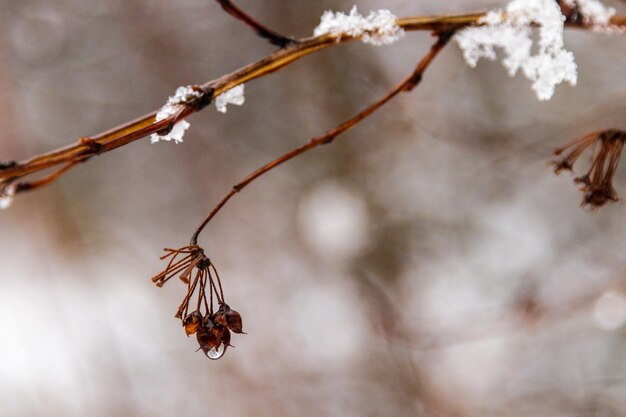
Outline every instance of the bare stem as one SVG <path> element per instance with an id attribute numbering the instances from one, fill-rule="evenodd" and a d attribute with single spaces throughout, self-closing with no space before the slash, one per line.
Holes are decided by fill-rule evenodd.
<path id="1" fill-rule="evenodd" d="M 34 190 L 45 186 L 55 181 L 81 161 L 80 158 L 76 160 L 70 161 L 61 167 L 50 174 L 39 179 L 34 181 L 24 181 L 18 182 L 14 185 L 16 193 L 19 192 Z"/>
<path id="2" fill-rule="evenodd" d="M 281 35 L 274 31 L 266 27 L 254 19 L 238 7 L 230 0 L 216 0 L 226 12 L 237 19 L 242 21 L 253 29 L 259 36 L 268 40 L 269 42 L 282 48 L 288 45 L 299 42 L 297 40 Z"/>
<path id="3" fill-rule="evenodd" d="M 446 32 L 438 35 L 438 39 L 427 54 L 422 59 L 410 75 L 397 85 L 391 89 L 381 98 L 354 116 L 320 136 L 312 138 L 308 143 L 292 150 L 264 165 L 247 176 L 235 185 L 210 212 L 193 234 L 190 245 L 196 245 L 198 236 L 210 221 L 232 197 L 256 179 L 276 167 L 293 158 L 309 151 L 321 145 L 329 144 L 337 137 L 357 124 L 380 108 L 401 92 L 406 92 L 410 91 L 421 82 L 423 73 L 448 42 L 454 32 Z"/>

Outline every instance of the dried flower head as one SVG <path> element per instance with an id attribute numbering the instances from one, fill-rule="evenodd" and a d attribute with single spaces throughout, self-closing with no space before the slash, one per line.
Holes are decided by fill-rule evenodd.
<path id="1" fill-rule="evenodd" d="M 153 277 L 152 281 L 161 288 L 171 277 L 178 276 L 181 281 L 187 285 L 187 292 L 174 317 L 181 319 L 186 335 L 195 334 L 200 348 L 209 359 L 220 359 L 230 345 L 231 331 L 238 333 L 243 333 L 241 316 L 237 311 L 233 310 L 225 303 L 223 289 L 219 275 L 212 261 L 204 254 L 204 250 L 195 244 L 178 249 L 164 249 L 167 253 L 160 259 L 170 259 L 165 270 Z M 189 312 L 190 303 L 195 294 L 196 298 L 195 310 Z M 214 304 L 219 305 L 218 311 L 214 311 Z"/>
<path id="2" fill-rule="evenodd" d="M 568 149 L 570 151 L 552 163 L 556 174 L 564 170 L 572 171 L 575 163 L 586 149 L 592 148 L 592 163 L 587 173 L 574 179 L 575 183 L 582 184 L 581 191 L 585 193 L 581 205 L 589 206 L 593 209 L 600 207 L 611 201 L 618 201 L 618 195 L 612 185 L 612 180 L 620 160 L 626 137 L 626 132 L 611 129 L 599 132 L 595 132 L 574 140 L 562 147 L 555 150 L 555 155 L 559 156 Z"/>

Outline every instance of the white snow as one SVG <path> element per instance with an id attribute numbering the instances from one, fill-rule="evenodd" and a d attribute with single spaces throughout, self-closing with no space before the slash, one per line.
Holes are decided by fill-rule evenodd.
<path id="1" fill-rule="evenodd" d="M 240 84 L 228 90 L 216 97 L 215 104 L 217 111 L 223 113 L 227 113 L 227 105 L 230 104 L 241 106 L 245 103 L 245 96 L 244 94 L 245 84 Z"/>
<path id="2" fill-rule="evenodd" d="M 564 0 L 565 4 L 571 7 L 578 7 L 583 17 L 583 21 L 587 24 L 590 24 L 596 26 L 605 26 L 609 24 L 609 20 L 616 12 L 614 8 L 606 7 L 602 2 L 595 0 Z"/>
<path id="3" fill-rule="evenodd" d="M 505 12 L 498 10 L 487 14 L 481 21 L 485 26 L 465 28 L 453 37 L 461 49 L 467 64 L 474 68 L 480 58 L 496 60 L 495 48 L 500 48 L 504 54 L 502 62 L 510 76 L 514 76 L 520 68 L 528 79 L 532 81 L 532 87 L 539 100 L 549 100 L 554 93 L 555 86 L 565 81 L 575 86 L 577 81 L 577 69 L 572 52 L 564 50 L 563 34 L 565 18 L 554 0 L 513 0 L 507 6 Z M 539 36 L 536 53 L 532 55 L 533 44 L 531 24 L 538 24 Z"/>
<path id="4" fill-rule="evenodd" d="M 373 11 L 366 17 L 362 16 L 357 10 L 357 6 L 353 6 L 349 14 L 339 12 L 325 11 L 321 17 L 320 23 L 314 30 L 314 36 L 318 36 L 326 34 L 330 34 L 338 37 L 345 36 L 360 38 L 363 43 L 379 46 L 391 44 L 402 38 L 405 34 L 404 30 L 396 24 L 396 16 L 389 11 L 384 9 Z"/>
<path id="5" fill-rule="evenodd" d="M 194 99 L 200 97 L 202 93 L 189 86 L 178 87 L 174 95 L 169 97 L 166 103 L 157 113 L 155 120 L 156 122 L 164 120 L 176 114 L 183 109 L 184 105 L 189 103 Z M 184 134 L 190 125 L 187 121 L 182 120 L 175 124 L 169 133 L 162 135 L 154 132 L 151 136 L 151 143 L 155 143 L 161 141 L 173 141 L 176 143 L 182 143 Z"/>

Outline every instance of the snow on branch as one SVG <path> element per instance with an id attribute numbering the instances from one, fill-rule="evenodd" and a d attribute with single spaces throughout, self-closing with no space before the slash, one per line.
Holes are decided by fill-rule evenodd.
<path id="1" fill-rule="evenodd" d="M 182 142 L 184 132 L 189 126 L 184 119 L 212 102 L 221 105 L 243 103 L 243 95 L 225 88 L 268 75 L 308 55 L 351 40 L 355 36 L 364 41 L 379 45 L 390 43 L 402 37 L 405 31 L 434 31 L 439 34 L 463 31 L 456 39 L 464 50 L 464 55 L 472 66 L 481 58 L 496 59 L 495 47 L 505 49 L 504 64 L 513 76 L 520 68 L 533 82 L 533 86 L 545 100 L 552 95 L 555 85 L 563 81 L 576 82 L 576 68 L 571 53 L 563 49 L 562 35 L 563 17 L 556 10 L 554 1 L 514 0 L 504 12 L 466 13 L 453 15 L 413 16 L 396 19 L 390 11 L 380 10 L 363 18 L 354 7 L 349 14 L 325 12 L 315 33 L 322 36 L 303 39 L 290 39 L 283 45 L 280 37 L 274 38 L 271 31 L 264 32 L 272 42 L 281 45 L 281 49 L 225 75 L 205 83 L 178 89 L 162 108 L 89 137 L 82 137 L 76 142 L 35 156 L 22 161 L 0 161 L 0 209 L 8 207 L 16 194 L 39 189 L 56 181 L 71 168 L 97 155 L 114 150 L 150 135 L 153 142 L 164 140 Z M 613 33 L 626 33 L 626 15 L 612 15 L 613 10 L 606 8 L 596 0 L 561 0 L 561 6 L 567 17 L 567 25 L 575 28 Z M 532 56 L 531 23 L 533 28 L 542 26 L 536 54 Z M 61 167 L 50 174 L 33 181 L 22 181 L 22 179 L 55 167 Z M 219 1 L 236 17 L 250 24 L 242 13 L 235 12 L 231 1 Z M 255 30 L 261 27 L 257 24 L 251 24 Z M 420 80 L 418 72 L 412 81 Z M 223 98 L 215 92 L 222 92 Z"/>
<path id="2" fill-rule="evenodd" d="M 615 8 L 607 7 L 598 0 L 562 0 L 568 6 L 577 8 L 581 13 L 584 23 L 600 27 L 608 25 L 611 17 L 616 14 Z"/>
<path id="3" fill-rule="evenodd" d="M 549 100 L 554 94 L 555 86 L 563 82 L 576 86 L 577 78 L 577 69 L 573 54 L 564 48 L 563 35 L 565 17 L 554 0 L 514 0 L 507 5 L 506 11 L 499 10 L 488 13 L 480 22 L 483 26 L 466 28 L 457 33 L 455 40 L 462 50 L 465 60 L 471 67 L 475 67 L 480 58 L 496 60 L 495 48 L 499 48 L 505 53 L 502 62 L 508 72 L 509 76 L 513 76 L 521 69 L 526 77 L 532 82 L 532 87 L 539 100 Z M 538 25 L 539 36 L 536 53 L 532 54 L 533 45 L 531 25 Z"/>
<path id="4" fill-rule="evenodd" d="M 396 24 L 396 17 L 388 10 L 383 9 L 371 12 L 367 17 L 362 16 L 358 11 L 356 6 L 353 6 L 349 14 L 339 12 L 325 11 L 321 17 L 320 23 L 314 30 L 314 36 L 320 36 L 326 34 L 334 35 L 339 37 L 344 36 L 349 36 L 361 39 L 363 43 L 379 46 L 392 44 L 402 38 L 405 34 L 404 30 Z"/>
<path id="5" fill-rule="evenodd" d="M 202 92 L 195 90 L 192 86 L 178 87 L 174 95 L 169 97 L 166 103 L 157 113 L 155 119 L 156 122 L 161 121 L 176 115 L 182 110 L 185 105 L 202 96 Z M 155 133 L 151 134 L 151 143 L 155 143 L 161 141 L 173 141 L 176 143 L 182 143 L 185 131 L 190 127 L 189 121 L 181 120 L 174 125 L 169 132 L 165 134 Z"/>
<path id="6" fill-rule="evenodd" d="M 241 106 L 245 103 L 245 99 L 244 90 L 245 86 L 244 84 L 240 84 L 228 90 L 216 97 L 215 104 L 217 111 L 223 113 L 227 113 L 227 105 L 230 104 Z"/>

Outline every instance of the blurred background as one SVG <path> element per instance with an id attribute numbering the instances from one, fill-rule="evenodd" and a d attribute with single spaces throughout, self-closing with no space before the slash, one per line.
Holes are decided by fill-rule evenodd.
<path id="1" fill-rule="evenodd" d="M 579 70 L 578 87 L 559 86 L 551 102 L 538 102 L 526 78 L 509 78 L 499 63 L 481 62 L 475 70 L 468 67 L 452 42 L 432 65 L 418 89 L 401 96 L 333 144 L 311 152 L 264 176 L 231 201 L 199 239 L 220 271 L 228 303 L 242 314 L 247 335 L 233 337 L 234 347 L 220 361 L 208 361 L 173 316 L 186 288 L 176 280 L 159 290 L 148 279 L 162 269 L 162 248 L 183 246 L 205 214 L 234 183 L 259 166 L 332 127 L 370 103 L 412 70 L 432 41 L 428 33 L 410 33 L 394 46 L 376 48 L 358 43 L 342 45 L 304 59 L 278 73 L 246 84 L 246 104 L 220 115 L 213 107 L 191 117 L 184 144 L 150 143 L 147 138 L 88 161 L 46 189 L 20 196 L 0 217 L 0 416 L 43 416 L 619 416 L 626 415 L 626 208 L 622 201 L 591 213 L 579 207 L 582 196 L 568 173 L 556 177 L 546 165 L 553 148 L 594 129 L 626 128 L 625 38 L 569 30 L 565 44 L 575 55 Z M 0 0 L 0 160 L 24 159 L 99 132 L 160 107 L 177 86 L 209 81 L 264 56 L 274 49 L 209 0 L 150 1 L 94 0 Z M 354 1 L 250 0 L 239 5 L 277 31 L 299 37 L 310 35 L 324 9 L 349 10 Z M 498 1 L 357 1 L 361 13 L 384 7 L 401 16 L 477 11 L 505 5 Z M 626 196 L 623 163 L 615 181 L 618 192 Z M 624 2 L 610 3 L 625 13 Z"/>

